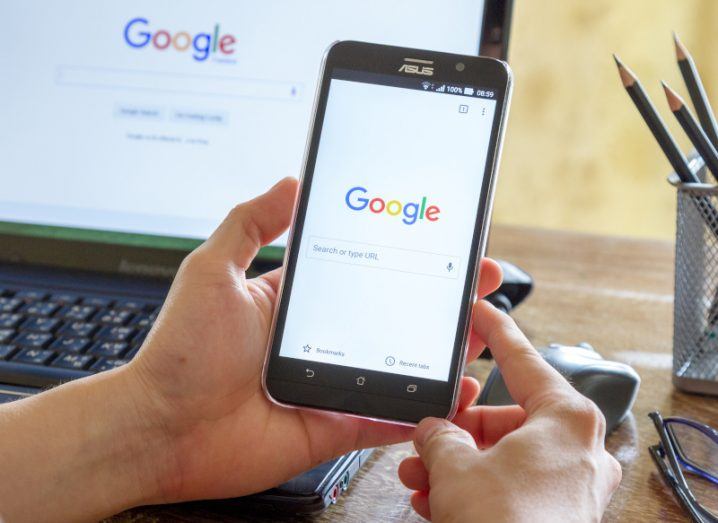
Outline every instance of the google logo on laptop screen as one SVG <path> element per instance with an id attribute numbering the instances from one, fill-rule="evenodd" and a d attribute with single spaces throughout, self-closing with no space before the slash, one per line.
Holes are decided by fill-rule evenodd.
<path id="1" fill-rule="evenodd" d="M 233 55 L 235 51 L 234 46 L 237 41 L 236 37 L 230 34 L 221 34 L 220 25 L 216 23 L 212 32 L 201 32 L 193 35 L 186 31 L 171 32 L 164 29 L 153 30 L 148 19 L 139 17 L 129 21 L 124 28 L 123 34 L 125 42 L 131 47 L 138 49 L 149 47 L 162 51 L 170 49 L 180 52 L 191 52 L 193 59 L 199 62 L 206 61 L 211 55 L 216 54 L 226 57 Z"/>

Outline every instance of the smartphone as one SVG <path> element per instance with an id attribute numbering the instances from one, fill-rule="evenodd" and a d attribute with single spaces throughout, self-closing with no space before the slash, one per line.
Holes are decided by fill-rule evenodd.
<path id="1" fill-rule="evenodd" d="M 348 41 L 334 43 L 325 54 L 306 151 L 300 192 L 285 254 L 284 267 L 263 375 L 264 390 L 272 401 L 284 405 L 338 412 L 414 425 L 427 416 L 451 418 L 456 411 L 459 385 L 470 333 L 469 324 L 480 259 L 484 253 L 496 174 L 511 89 L 511 73 L 508 65 L 500 60 Z"/>

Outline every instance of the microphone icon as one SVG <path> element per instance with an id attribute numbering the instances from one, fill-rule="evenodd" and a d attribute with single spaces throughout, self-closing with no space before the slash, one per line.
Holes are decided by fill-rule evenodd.
<path id="1" fill-rule="evenodd" d="M 454 267 L 453 263 L 449 262 L 446 268 L 448 269 L 446 270 L 450 272 L 452 271 Z"/>

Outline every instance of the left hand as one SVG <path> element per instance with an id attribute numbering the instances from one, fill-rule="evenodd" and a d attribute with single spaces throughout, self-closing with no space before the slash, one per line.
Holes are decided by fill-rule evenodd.
<path id="1" fill-rule="evenodd" d="M 296 180 L 286 178 L 265 194 L 235 208 L 208 241 L 191 254 L 184 262 L 154 328 L 137 358 L 126 370 L 140 375 L 147 388 L 143 392 L 152 407 L 147 412 L 164 420 L 171 444 L 167 454 L 176 466 L 175 473 L 162 485 L 163 501 L 239 496 L 269 488 L 317 465 L 351 450 L 408 441 L 413 431 L 408 427 L 337 414 L 280 407 L 269 401 L 262 389 L 261 374 L 281 273 L 278 269 L 253 279 L 246 279 L 246 271 L 259 249 L 285 231 L 289 224 L 297 187 Z M 501 276 L 500 268 L 494 261 L 483 260 L 479 290 L 482 297 L 498 287 Z M 462 409 L 474 402 L 479 392 L 476 380 L 464 378 L 460 405 Z"/>
<path id="2" fill-rule="evenodd" d="M 279 269 L 249 280 L 245 273 L 259 248 L 283 233 L 289 225 L 297 189 L 297 180 L 285 179 L 261 196 L 234 209 L 211 237 L 184 260 L 159 316 L 138 355 L 126 366 L 67 384 L 22 401 L 0 406 L 0 470 L 14 481 L 0 481 L 0 521 L 40 521 L 97 520 L 132 506 L 190 500 L 240 496 L 270 488 L 316 465 L 354 449 L 384 445 L 409 440 L 413 428 L 337 414 L 280 407 L 269 401 L 262 389 L 261 374 L 280 277 Z M 498 286 L 502 275 L 497 263 L 483 259 L 479 295 L 484 296 Z M 462 379 L 460 412 L 478 397 L 478 383 L 470 378 Z M 469 357 L 476 358 L 480 346 L 473 344 Z"/>

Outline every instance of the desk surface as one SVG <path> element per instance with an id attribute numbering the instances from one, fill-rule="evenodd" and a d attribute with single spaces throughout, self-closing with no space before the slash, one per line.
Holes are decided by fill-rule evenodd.
<path id="1" fill-rule="evenodd" d="M 642 384 L 632 416 L 607 439 L 607 446 L 623 467 L 623 480 L 606 513 L 604 521 L 686 521 L 670 490 L 664 485 L 647 452 L 647 446 L 657 442 L 657 435 L 646 413 L 657 408 L 665 415 L 682 415 L 718 425 L 718 399 L 684 394 L 675 390 L 671 383 L 673 245 L 667 242 L 643 241 L 496 226 L 492 233 L 490 254 L 516 263 L 535 277 L 536 287 L 528 301 L 513 314 L 522 329 L 537 346 L 555 342 L 573 344 L 583 341 L 591 343 L 604 357 L 631 364 L 641 374 Z M 408 492 L 396 478 L 396 467 L 401 458 L 412 453 L 412 448 L 406 444 L 378 450 L 354 481 L 348 493 L 333 507 L 313 521 L 422 521 L 409 506 Z M 217 521 L 215 517 L 196 507 L 175 506 L 142 508 L 116 516 L 112 521 L 156 521 L 165 519 L 179 521 Z M 491 368 L 492 362 L 480 361 L 471 365 L 468 372 L 482 380 Z M 238 515 L 234 518 L 222 517 L 221 521 L 262 521 L 255 515 Z"/>

